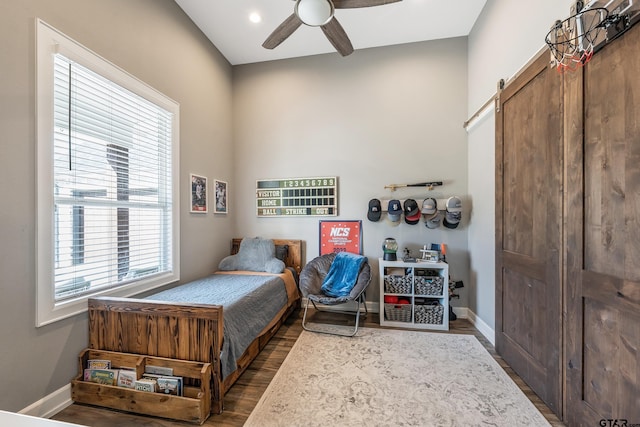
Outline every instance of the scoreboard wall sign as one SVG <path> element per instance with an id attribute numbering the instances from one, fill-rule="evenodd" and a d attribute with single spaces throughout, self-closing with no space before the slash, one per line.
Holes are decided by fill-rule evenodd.
<path id="1" fill-rule="evenodd" d="M 337 177 L 316 177 L 314 178 L 301 178 L 266 180 L 257 180 L 256 185 L 257 217 L 300 216 L 337 216 Z"/>

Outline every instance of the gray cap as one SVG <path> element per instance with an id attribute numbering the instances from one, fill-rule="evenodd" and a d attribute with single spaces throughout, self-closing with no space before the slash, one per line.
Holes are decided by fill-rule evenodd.
<path id="1" fill-rule="evenodd" d="M 461 219 L 462 209 L 462 204 L 460 198 L 456 196 L 453 196 L 447 199 L 446 206 L 446 210 L 443 221 L 443 225 L 449 229 L 453 229 L 457 228 L 459 224 Z"/>
<path id="2" fill-rule="evenodd" d="M 424 215 L 432 216 L 433 215 L 437 212 L 437 203 L 436 199 L 432 198 L 427 198 L 423 200 L 421 213 Z"/>
<path id="3" fill-rule="evenodd" d="M 435 229 L 439 227 L 441 223 L 443 216 L 442 212 L 440 211 L 435 211 L 437 212 L 433 215 L 427 218 L 425 218 L 425 226 L 430 229 Z"/>

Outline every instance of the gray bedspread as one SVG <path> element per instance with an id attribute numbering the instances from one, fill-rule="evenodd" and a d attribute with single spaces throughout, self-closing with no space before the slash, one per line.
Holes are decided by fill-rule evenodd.
<path id="1" fill-rule="evenodd" d="M 236 369 L 236 361 L 241 356 L 248 346 L 275 316 L 281 308 L 287 304 L 287 294 L 283 280 L 276 276 L 224 274 L 216 274 L 151 295 L 144 299 L 180 303 L 190 303 L 223 305 L 224 337 L 221 359 L 223 379 Z"/>

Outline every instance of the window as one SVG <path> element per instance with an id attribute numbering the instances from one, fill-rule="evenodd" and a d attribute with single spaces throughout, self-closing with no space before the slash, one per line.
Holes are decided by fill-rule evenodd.
<path id="1" fill-rule="evenodd" d="M 176 103 L 42 22 L 37 22 L 37 118 L 38 124 L 37 147 L 37 326 L 42 325 L 85 311 L 88 297 L 98 295 L 127 296 L 179 280 L 179 229 L 178 140 L 179 107 Z"/>

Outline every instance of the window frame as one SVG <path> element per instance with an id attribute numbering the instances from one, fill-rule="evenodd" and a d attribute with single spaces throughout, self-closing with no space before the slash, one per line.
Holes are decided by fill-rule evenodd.
<path id="1" fill-rule="evenodd" d="M 97 296 L 110 296 L 127 297 L 180 280 L 180 236 L 179 133 L 179 104 L 57 30 L 40 19 L 36 19 L 36 326 L 40 327 L 87 311 L 87 299 Z M 54 57 L 57 52 L 172 113 L 171 158 L 172 217 L 171 232 L 171 269 L 163 273 L 73 298 L 56 302 L 54 285 L 55 243 L 54 198 L 52 183 L 54 178 L 53 161 L 54 115 L 53 92 L 54 78 Z"/>

